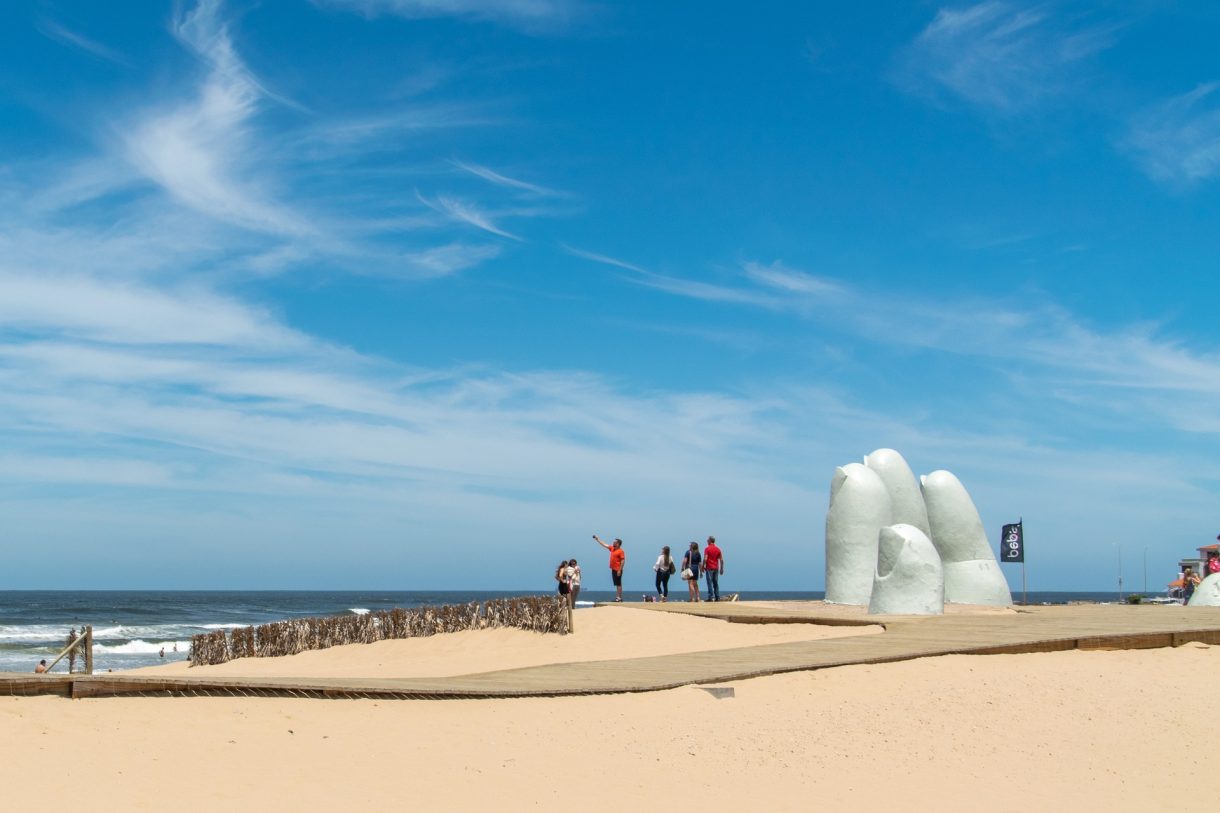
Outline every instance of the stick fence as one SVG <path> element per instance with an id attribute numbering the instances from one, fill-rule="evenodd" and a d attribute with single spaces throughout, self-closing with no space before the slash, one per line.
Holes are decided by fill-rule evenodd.
<path id="1" fill-rule="evenodd" d="M 475 629 L 514 628 L 543 633 L 567 634 L 572 631 L 570 608 L 565 597 L 539 596 L 533 597 L 497 599 L 466 604 L 372 611 L 367 614 L 293 619 L 225 631 L 221 630 L 192 636 L 189 661 L 192 666 L 217 664 L 244 657 L 275 657 L 349 644 L 427 636 Z"/>

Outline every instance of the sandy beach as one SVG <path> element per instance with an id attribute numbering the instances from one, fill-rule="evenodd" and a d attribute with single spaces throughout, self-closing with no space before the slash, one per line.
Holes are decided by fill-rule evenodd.
<path id="1" fill-rule="evenodd" d="M 53 697 L 0 698 L 0 755 L 9 806 L 20 809 L 73 800 L 130 810 L 335 810 L 373 804 L 374 809 L 523 810 L 566 804 L 593 811 L 692 805 L 715 810 L 810 810 L 901 804 L 903 810 L 1038 810 L 1071 802 L 1086 809 L 1164 810 L 1206 774 L 1210 724 L 1202 712 L 1220 659 L 1220 649 L 1192 644 L 1173 649 L 929 658 L 885 665 L 841 667 L 723 684 L 730 697 L 691 687 L 652 693 L 548 699 L 409 701 L 195 698 L 123 698 L 70 701 Z M 658 653 L 640 639 L 657 640 L 663 652 L 690 638 L 714 647 L 776 642 L 776 636 L 861 634 L 861 628 L 742 625 L 617 608 L 582 612 L 580 633 L 566 640 L 498 630 L 358 647 L 211 668 L 235 674 L 387 674 L 418 669 L 437 675 L 542 662 L 548 657 L 585 657 L 586 648 L 613 647 L 603 658 Z"/>
<path id="2" fill-rule="evenodd" d="M 726 623 L 718 620 L 624 607 L 604 607 L 579 610 L 576 614 L 577 633 L 572 635 L 542 635 L 515 629 L 469 631 L 429 637 L 341 647 L 278 658 L 249 658 L 213 666 L 190 667 L 184 662 L 129 671 L 134 674 L 211 675 L 219 677 L 422 677 L 449 676 L 556 663 L 611 660 L 880 633 L 881 626 L 839 627 L 804 624 L 751 625 Z"/>

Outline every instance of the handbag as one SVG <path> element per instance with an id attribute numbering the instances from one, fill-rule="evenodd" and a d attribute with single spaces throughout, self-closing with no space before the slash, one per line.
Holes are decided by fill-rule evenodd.
<path id="1" fill-rule="evenodd" d="M 694 579 L 694 574 L 692 569 L 688 564 L 681 572 L 681 578 L 688 581 Z M 689 562 L 689 553 L 684 561 Z"/>

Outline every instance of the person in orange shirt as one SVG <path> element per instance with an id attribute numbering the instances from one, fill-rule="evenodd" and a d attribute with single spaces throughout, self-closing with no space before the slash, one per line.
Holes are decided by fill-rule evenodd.
<path id="1" fill-rule="evenodd" d="M 610 545 L 604 542 L 594 533 L 593 538 L 597 543 L 610 552 L 609 563 L 613 583 L 616 589 L 616 602 L 622 602 L 622 576 L 626 559 L 626 554 L 622 547 L 622 540 L 617 538 Z"/>

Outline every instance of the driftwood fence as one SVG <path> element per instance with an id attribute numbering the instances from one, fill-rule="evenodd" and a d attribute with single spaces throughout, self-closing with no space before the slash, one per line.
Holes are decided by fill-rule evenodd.
<path id="1" fill-rule="evenodd" d="M 189 661 L 192 666 L 217 664 L 241 657 L 274 657 L 349 644 L 418 637 L 474 629 L 515 628 L 544 633 L 566 634 L 572 631 L 570 607 L 564 597 L 541 596 L 500 599 L 456 605 L 373 611 L 365 614 L 294 619 L 234 629 L 227 633 L 223 630 L 192 636 Z"/>

